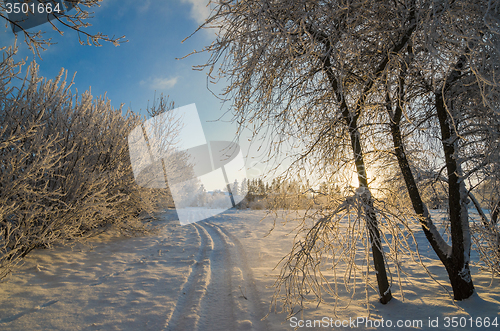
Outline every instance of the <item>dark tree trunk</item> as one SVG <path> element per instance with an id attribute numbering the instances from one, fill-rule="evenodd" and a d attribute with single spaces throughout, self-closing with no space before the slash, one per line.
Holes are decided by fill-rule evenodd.
<path id="1" fill-rule="evenodd" d="M 447 271 L 454 294 L 454 300 L 462 300 L 472 296 L 474 289 L 468 262 L 469 255 L 465 256 L 465 251 L 470 252 L 470 240 L 468 242 L 469 247 L 465 247 L 464 228 L 467 224 L 462 224 L 462 196 L 460 186 L 461 185 L 458 174 L 458 166 L 455 159 L 455 151 L 451 128 L 449 124 L 449 116 L 444 104 L 444 99 L 441 93 L 436 93 L 436 110 L 440 124 L 443 146 L 448 174 L 449 190 L 449 204 L 452 240 L 451 248 L 444 241 L 437 231 L 423 202 L 404 150 L 404 145 L 400 128 L 402 109 L 400 103 L 396 103 L 396 108 L 393 115 L 389 97 L 387 97 L 387 108 L 391 118 L 390 125 L 395 154 L 405 182 L 414 211 L 420 219 L 424 233 L 426 237 Z M 401 76 L 399 90 L 399 101 L 403 99 L 404 81 Z M 453 73 L 449 81 L 454 81 Z M 460 68 L 462 59 L 457 64 Z"/>
<path id="2" fill-rule="evenodd" d="M 424 206 L 411 170 L 404 152 L 399 125 L 391 124 L 391 128 L 396 156 L 404 178 L 406 186 L 408 190 L 411 202 L 416 213 L 420 218 L 422 224 L 422 228 L 426 237 L 447 271 L 453 291 L 455 300 L 462 300 L 468 298 L 473 294 L 474 288 L 470 274 L 468 263 L 464 263 L 464 242 L 456 240 L 452 246 L 452 256 L 448 256 L 447 252 L 442 250 L 443 246 L 438 244 L 438 238 L 435 237 L 434 233 L 429 230 L 434 227 L 429 217 L 428 212 Z M 463 246 L 460 250 L 453 249 L 455 245 Z M 457 219 L 459 224 L 454 226 L 461 226 L 461 220 Z"/>
<path id="3" fill-rule="evenodd" d="M 332 70 L 332 66 L 328 57 L 324 57 L 324 69 L 339 103 L 343 119 L 348 127 L 358 178 L 360 188 L 364 188 L 369 191 L 366 171 L 364 163 L 364 159 L 360 141 L 360 133 L 357 125 L 357 121 L 359 114 L 359 109 L 353 114 L 350 110 L 342 94 L 339 90 L 338 83 Z M 388 303 L 392 298 L 390 286 L 388 281 L 379 228 L 377 219 L 373 207 L 373 201 L 370 193 L 365 202 L 364 200 L 365 210 L 365 214 L 367 218 L 366 224 L 369 231 L 370 240 L 374 265 L 380 297 L 380 302 L 384 304 Z M 356 108 L 360 108 L 364 100 L 359 100 Z M 365 97 L 370 87 L 367 87 L 364 95 Z"/>
<path id="4" fill-rule="evenodd" d="M 491 218 L 492 222 L 495 224 L 496 224 L 498 219 L 498 215 L 500 211 L 500 200 L 498 200 L 494 207 L 492 211 Z"/>
<path id="5" fill-rule="evenodd" d="M 436 108 L 441 130 L 441 138 L 443 146 L 448 177 L 449 199 L 449 207 L 452 247 L 452 252 L 449 263 L 446 267 L 456 300 L 462 300 L 472 296 L 474 289 L 469 267 L 470 245 L 470 239 L 466 244 L 464 235 L 469 235 L 463 232 L 468 230 L 468 224 L 463 224 L 462 219 L 462 200 L 461 187 L 462 183 L 458 173 L 459 168 L 456 160 L 455 147 L 455 141 L 456 137 L 453 133 L 451 119 L 445 106 L 443 93 L 436 93 Z M 457 65 L 460 65 L 460 60 Z"/>
<path id="6" fill-rule="evenodd" d="M 370 240 L 374 265 L 376 272 L 377 282 L 380 294 L 380 302 L 384 304 L 388 303 L 392 298 L 392 296 L 385 266 L 385 262 L 383 253 L 380 233 L 376 216 L 374 210 L 371 194 L 367 195 L 363 195 L 367 227 L 369 231 Z M 364 162 L 363 154 L 359 138 L 360 134 L 357 125 L 357 120 L 356 116 L 350 116 L 346 105 L 344 105 L 343 116 L 349 127 L 349 131 L 354 158 L 358 177 L 359 187 L 364 188 L 369 191 L 368 186 L 367 175 Z"/>
<path id="7" fill-rule="evenodd" d="M 380 77 L 383 73 L 389 62 L 388 54 L 375 68 L 374 77 L 368 80 L 364 87 L 360 97 L 357 101 L 354 112 L 349 109 L 334 72 L 329 56 L 327 55 L 322 58 L 323 69 L 326 74 L 334 94 L 339 104 L 343 118 L 349 129 L 349 133 L 357 171 L 360 188 L 365 188 L 369 192 L 366 172 L 360 140 L 360 133 L 357 124 L 357 120 L 366 99 L 375 82 L 375 79 Z M 373 259 L 377 277 L 378 285 L 381 297 L 380 302 L 385 304 L 391 300 L 392 296 L 387 276 L 381 242 L 380 233 L 377 220 L 373 208 L 373 202 L 371 194 L 365 203 L 365 209 L 372 248 Z M 407 44 L 416 28 L 415 1 L 411 1 L 407 24 L 407 29 L 398 42 L 393 45 L 390 53 L 395 54 L 400 52 Z M 331 50 L 332 46 L 327 35 L 319 31 L 315 31 L 311 25 L 308 30 L 315 39 L 324 45 L 327 50 Z"/>
<path id="8" fill-rule="evenodd" d="M 397 111 L 395 115 L 400 117 L 396 120 L 392 119 L 391 130 L 396 157 L 404 179 L 414 211 L 418 216 L 424 233 L 427 239 L 443 264 L 446 264 L 447 254 L 442 250 L 443 246 L 438 243 L 438 239 L 431 230 L 434 226 L 423 202 L 415 180 L 404 150 L 404 147 L 400 130 L 399 122 L 401 114 Z"/>

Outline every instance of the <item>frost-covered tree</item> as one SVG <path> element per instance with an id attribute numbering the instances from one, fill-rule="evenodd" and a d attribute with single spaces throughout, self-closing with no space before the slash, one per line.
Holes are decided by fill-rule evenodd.
<path id="1" fill-rule="evenodd" d="M 71 84 L 65 81 L 63 71 L 52 81 L 38 76 L 38 65 L 34 62 L 28 67 L 26 76 L 20 76 L 20 69 L 23 64 L 14 62 L 15 48 L 4 52 L 0 67 L 0 279 L 7 275 L 15 264 L 36 248 L 50 247 L 54 244 L 84 239 L 113 227 L 127 234 L 146 231 L 139 215 L 146 213 L 151 213 L 163 208 L 169 198 L 165 191 L 139 187 L 135 181 L 131 166 L 127 138 L 130 132 L 141 123 L 141 117 L 135 114 L 112 108 L 109 101 L 104 98 L 93 98 L 89 91 L 77 95 L 70 90 Z"/>
<path id="2" fill-rule="evenodd" d="M 212 1 L 213 13 L 203 26 L 219 29 L 218 39 L 204 50 L 212 55 L 207 64 L 211 74 L 228 78 L 229 83 L 223 94 L 232 102 L 234 119 L 243 127 L 250 128 L 255 137 L 264 135 L 263 141 L 269 141 L 269 156 L 279 156 L 285 151 L 294 165 L 302 165 L 309 159 L 321 172 L 328 169 L 337 173 L 348 164 L 354 165 L 358 176 L 359 188 L 355 197 L 361 201 L 369 234 L 381 300 L 386 303 L 391 296 L 385 272 L 381 238 L 368 182 L 366 149 L 394 153 L 415 212 L 429 241 L 448 272 L 455 299 L 460 300 L 470 297 L 474 290 L 469 268 L 470 236 L 467 202 L 471 187 L 465 183 L 498 159 L 498 45 L 499 1 L 427 1 L 407 0 L 398 2 L 378 1 L 284 1 L 254 0 L 250 1 Z M 442 162 L 436 178 L 446 184 L 448 191 L 449 216 L 452 243 L 447 242 L 438 234 L 422 199 L 418 181 L 414 178 L 416 158 L 404 151 L 414 137 L 420 138 L 419 157 L 433 147 L 433 156 Z M 289 266 L 298 265 L 297 255 L 305 250 L 299 247 L 298 253 L 290 258 Z M 294 286 L 290 274 L 283 274 L 284 285 Z M 317 237 L 311 237 L 308 248 L 315 248 Z M 411 134 L 427 128 L 428 135 Z M 290 308 L 296 302 L 287 297 Z"/>
<path id="3" fill-rule="evenodd" d="M 263 133 L 272 146 L 270 154 L 279 155 L 283 149 L 294 147 L 294 140 L 307 148 L 301 153 L 292 152 L 294 161 L 320 156 L 321 164 L 327 167 L 337 167 L 349 162 L 355 166 L 359 183 L 359 191 L 357 195 L 361 200 L 372 252 L 381 303 L 387 303 L 392 297 L 386 271 L 378 222 L 373 206 L 373 200 L 369 189 L 360 129 L 360 117 L 363 112 L 363 105 L 376 78 L 380 77 L 387 63 L 374 47 L 363 48 L 362 44 L 365 37 L 374 32 L 374 38 L 381 37 L 384 43 L 396 36 L 391 49 L 396 52 L 405 46 L 415 26 L 402 20 L 404 34 L 395 35 L 402 30 L 385 17 L 386 6 L 359 1 L 346 6 L 334 1 L 276 1 L 255 0 L 238 2 L 224 1 L 214 1 L 212 14 L 205 25 L 220 28 L 217 40 L 205 49 L 212 55 L 206 66 L 230 80 L 224 94 L 232 99 L 234 118 L 242 128 L 247 125 L 256 137 Z M 382 19 L 386 25 L 374 29 L 365 17 L 372 17 L 373 22 Z"/>
<path id="4" fill-rule="evenodd" d="M 21 33 L 25 42 L 31 51 L 39 56 L 41 51 L 45 50 L 49 46 L 54 43 L 51 39 L 44 37 L 44 29 L 52 29 L 56 31 L 61 35 L 65 32 L 61 30 L 61 24 L 66 29 L 72 30 L 77 33 L 80 44 L 87 45 L 101 46 L 101 42 L 109 42 L 117 46 L 121 43 L 125 42 L 124 36 L 118 37 L 105 35 L 101 32 L 94 33 L 86 29 L 91 26 L 90 22 L 93 17 L 92 9 L 98 7 L 103 0 L 64 0 L 65 5 L 60 1 L 34 0 L 29 1 L 4 1 L 0 2 L 0 17 L 8 24 L 12 25 L 16 33 Z M 26 28 L 25 19 L 33 19 L 34 15 L 52 18 L 38 27 Z M 17 11 L 18 8 L 27 14 L 21 16 L 23 20 L 14 20 L 8 15 L 8 11 Z M 56 4 L 59 13 L 55 15 L 48 13 L 46 7 L 50 2 L 50 10 L 56 9 Z M 20 6 L 16 9 L 12 5 L 16 2 L 21 5 L 26 2 L 28 6 L 23 8 Z M 60 24 L 53 24 L 57 21 Z"/>
<path id="5" fill-rule="evenodd" d="M 201 184 L 196 194 L 195 206 L 197 207 L 201 207 L 206 205 L 208 197 L 208 194 L 203 184 Z"/>
<path id="6" fill-rule="evenodd" d="M 242 195 L 246 195 L 248 192 L 248 183 L 247 185 L 248 181 L 247 178 L 244 178 L 242 181 L 242 182 L 240 186 L 240 194 Z"/>
<path id="7" fill-rule="evenodd" d="M 414 36 L 402 52 L 389 63 L 389 70 L 379 86 L 379 90 L 385 90 L 385 95 L 379 95 L 379 102 L 386 105 L 394 151 L 414 209 L 421 222 L 423 231 L 437 255 L 447 270 L 455 299 L 460 300 L 470 297 L 474 290 L 469 265 L 471 242 L 467 202 L 474 199 L 471 191 L 492 163 L 498 162 L 500 136 L 498 129 L 500 122 L 499 103 L 498 68 L 500 64 L 498 16 L 498 2 L 486 1 L 446 1 L 434 2 L 434 7 L 431 11 L 415 0 L 410 8 L 415 14 L 417 26 Z M 416 169 L 406 151 L 406 144 L 416 138 L 425 148 L 420 148 L 420 157 L 431 147 L 439 160 L 437 169 L 426 177 L 443 183 L 446 189 L 451 239 L 450 243 L 446 242 L 439 233 L 423 200 L 423 187 L 415 177 Z M 428 134 L 412 134 L 416 129 Z"/>
<path id="8" fill-rule="evenodd" d="M 234 195 L 239 195 L 240 193 L 240 186 L 237 180 L 236 178 L 232 185 L 231 189 L 231 193 Z"/>

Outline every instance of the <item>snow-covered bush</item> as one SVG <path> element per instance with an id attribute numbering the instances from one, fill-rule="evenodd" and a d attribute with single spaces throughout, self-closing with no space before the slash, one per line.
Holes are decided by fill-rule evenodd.
<path id="1" fill-rule="evenodd" d="M 493 274 L 500 275 L 500 230 L 497 224 L 488 220 L 484 215 L 481 221 L 477 221 L 471 224 L 472 239 L 474 244 L 473 248 L 478 252 L 481 261 Z"/>
<path id="2" fill-rule="evenodd" d="M 38 65 L 33 62 L 28 68 L 24 78 L 19 74 L 23 63 L 15 63 L 13 57 L 16 51 L 11 48 L 4 53 L 0 69 L 0 279 L 7 275 L 13 265 L 32 250 L 38 247 L 48 247 L 55 243 L 91 236 L 111 224 L 127 233 L 145 230 L 137 216 L 144 211 L 153 211 L 156 204 L 166 201 L 164 193 L 138 187 L 135 183 L 130 164 L 127 141 L 128 134 L 142 119 L 129 111 L 124 116 L 121 109 L 114 109 L 105 98 L 94 99 L 88 90 L 81 95 L 70 92 L 71 84 L 66 83 L 63 69 L 53 81 L 38 76 Z"/>

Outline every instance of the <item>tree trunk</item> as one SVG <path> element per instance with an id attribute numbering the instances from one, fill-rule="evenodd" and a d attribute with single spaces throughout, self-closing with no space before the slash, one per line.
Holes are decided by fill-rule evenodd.
<path id="1" fill-rule="evenodd" d="M 392 298 L 391 291 L 387 276 L 382 248 L 381 238 L 377 219 L 374 211 L 373 200 L 371 194 L 362 194 L 366 218 L 366 222 L 370 238 L 374 267 L 376 271 L 377 282 L 380 294 L 380 302 L 384 304 L 388 303 Z M 365 168 L 363 154 L 359 138 L 360 134 L 357 125 L 356 117 L 350 116 L 345 107 L 344 118 L 348 124 L 352 147 L 354 155 L 356 168 L 358 177 L 359 187 L 365 189 L 369 192 L 366 169 Z"/>
<path id="2" fill-rule="evenodd" d="M 464 207 L 466 190 L 458 175 L 458 166 L 455 159 L 455 150 L 451 135 L 451 129 L 448 123 L 448 113 L 444 106 L 443 94 L 437 93 L 436 98 L 436 108 L 441 127 L 442 139 L 448 173 L 449 193 L 449 204 L 452 240 L 452 247 L 445 242 L 435 227 L 428 211 L 421 197 L 404 150 L 404 145 L 400 129 L 400 123 L 403 110 L 398 102 L 393 115 L 389 97 L 387 99 L 387 109 L 391 117 L 390 125 L 395 154 L 405 182 L 414 211 L 418 216 L 426 237 L 447 271 L 454 294 L 454 300 L 462 300 L 472 296 L 474 289 L 469 268 L 470 244 L 470 235 L 468 227 L 468 217 L 466 207 Z M 403 91 L 403 79 L 399 88 L 401 100 Z"/>
<path id="3" fill-rule="evenodd" d="M 348 128 L 355 163 L 359 182 L 359 187 L 365 189 L 369 192 L 366 170 L 364 163 L 364 159 L 360 141 L 360 134 L 357 123 L 359 112 L 353 113 L 350 111 L 345 99 L 339 89 L 338 83 L 332 70 L 332 66 L 328 57 L 325 56 L 323 66 L 340 106 L 342 116 Z M 365 212 L 367 219 L 366 223 L 369 231 L 370 240 L 374 265 L 380 297 L 380 302 L 384 304 L 388 303 L 392 298 L 391 291 L 387 276 L 382 248 L 380 233 L 376 217 L 373 206 L 372 194 L 368 194 L 364 202 Z M 359 100 L 358 107 L 362 104 L 362 100 Z M 367 95 L 364 92 L 363 96 Z"/>
<path id="4" fill-rule="evenodd" d="M 422 200 L 411 170 L 404 152 L 399 125 L 392 123 L 391 128 L 396 156 L 408 190 L 411 202 L 416 213 L 419 216 L 423 231 L 426 237 L 447 271 L 453 291 L 455 300 L 462 300 L 468 298 L 473 294 L 474 288 L 470 274 L 468 263 L 465 262 L 464 251 L 464 241 L 454 240 L 452 247 L 449 247 L 438 233 Z M 453 249 L 453 247 L 462 246 L 462 249 Z M 457 235 L 452 232 L 452 236 Z"/>
<path id="5" fill-rule="evenodd" d="M 423 202 L 404 150 L 404 147 L 400 130 L 399 119 L 395 123 L 393 118 L 391 125 L 391 130 L 394 148 L 398 163 L 402 173 L 414 211 L 418 216 L 424 233 L 431 246 L 438 256 L 442 263 L 446 265 L 448 257 L 448 252 L 451 248 L 442 238 L 439 234 L 433 223 L 426 206 Z"/>
<path id="6" fill-rule="evenodd" d="M 498 215 L 500 211 L 500 200 L 498 200 L 494 207 L 492 211 L 491 218 L 492 222 L 496 224 L 497 223 Z"/>
<path id="7" fill-rule="evenodd" d="M 455 145 L 457 137 L 453 132 L 451 121 L 448 111 L 445 106 L 443 93 L 436 93 L 436 108 L 441 130 L 441 141 L 442 141 L 448 175 L 449 201 L 449 211 L 451 231 L 452 247 L 452 252 L 449 263 L 446 267 L 454 293 L 455 300 L 462 300 L 471 296 L 474 292 L 474 288 L 469 268 L 470 250 L 470 234 L 469 230 L 467 209 L 464 205 L 467 197 L 466 190 L 463 182 L 458 173 L 460 170 L 456 160 Z M 461 67 L 460 60 L 456 65 Z"/>

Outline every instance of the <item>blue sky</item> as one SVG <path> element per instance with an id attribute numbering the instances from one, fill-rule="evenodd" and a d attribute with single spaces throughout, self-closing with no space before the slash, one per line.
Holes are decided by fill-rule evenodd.
<path id="1" fill-rule="evenodd" d="M 101 32 L 110 36 L 125 36 L 129 41 L 117 47 L 103 41 L 103 47 L 79 45 L 77 33 L 66 28 L 61 28 L 65 33 L 61 36 L 53 30 L 48 23 L 31 29 L 47 31 L 46 37 L 52 37 L 57 44 L 51 46 L 41 54 L 42 59 L 36 59 L 40 66 L 41 75 L 47 78 L 54 78 L 62 67 L 68 71 L 68 80 L 76 73 L 74 88 L 81 92 L 90 88 L 94 97 L 106 94 L 114 107 L 119 107 L 122 102 L 125 109 L 130 107 L 133 111 L 144 113 L 148 103 L 153 101 L 155 95 L 166 94 L 179 106 L 196 103 L 208 140 L 233 140 L 236 125 L 228 123 L 230 117 L 225 117 L 226 122 L 216 121 L 228 108 L 223 109 L 220 101 L 207 90 L 206 73 L 192 70 L 193 65 L 205 63 L 207 54 L 198 54 L 183 60 L 175 60 L 195 50 L 199 50 L 210 43 L 214 37 L 214 32 L 201 31 L 183 43 L 182 40 L 189 36 L 208 15 L 207 0 L 183 0 L 179 1 L 149 0 L 143 1 L 121 0 L 104 0 L 99 8 L 93 8 L 94 17 L 88 21 L 93 25 L 87 30 L 92 33 Z M 9 27 L 2 26 L 0 32 L 0 43 L 5 46 L 14 43 L 14 35 Z M 17 42 L 20 47 L 19 58 L 34 59 L 33 55 L 20 40 Z M 212 86 L 217 92 L 221 87 Z"/>
<path id="2" fill-rule="evenodd" d="M 49 23 L 34 27 L 34 31 L 42 30 L 56 43 L 40 54 L 42 59 L 36 58 L 40 66 L 40 74 L 49 79 L 56 77 L 62 67 L 68 72 L 68 81 L 76 73 L 72 90 L 82 92 L 91 88 L 92 95 L 96 98 L 105 94 L 116 109 L 123 103 L 125 109 L 144 114 L 148 103 L 152 103 L 156 92 L 157 97 L 162 93 L 174 101 L 177 107 L 195 103 L 200 116 L 207 140 L 231 140 L 235 138 L 236 124 L 232 123 L 230 114 L 223 116 L 229 109 L 207 89 L 207 73 L 191 69 L 195 65 L 205 64 L 208 54 L 196 54 L 181 60 L 176 60 L 196 50 L 200 50 L 211 43 L 215 36 L 215 31 L 202 30 L 184 42 L 209 15 L 208 0 L 103 0 L 100 7 L 92 8 L 95 16 L 87 21 L 93 25 L 85 31 L 93 33 L 101 32 L 110 36 L 125 36 L 128 41 L 117 47 L 109 43 L 103 42 L 101 47 L 79 45 L 77 33 L 62 26 L 63 36 L 54 31 Z M 266 151 L 257 151 L 259 143 L 254 143 L 249 151 L 248 137 L 243 137 L 239 142 L 244 155 L 254 156 L 246 159 L 248 177 L 252 178 L 268 172 L 277 164 L 266 165 L 260 163 Z M 13 44 L 15 39 L 10 26 L 0 26 L 0 45 L 7 46 Z M 18 58 L 27 58 L 31 62 L 35 57 L 20 38 L 18 44 L 20 48 Z M 224 86 L 210 84 L 212 90 L 218 94 Z"/>

